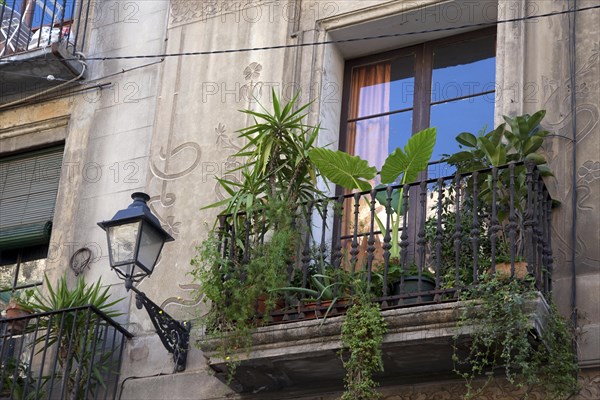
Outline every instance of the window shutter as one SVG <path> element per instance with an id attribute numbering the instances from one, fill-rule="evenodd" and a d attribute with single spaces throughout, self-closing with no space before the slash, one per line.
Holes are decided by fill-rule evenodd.
<path id="1" fill-rule="evenodd" d="M 64 147 L 60 146 L 10 157 L 0 160 L 0 250 L 5 250 L 48 243 L 50 236 L 61 169 Z"/>

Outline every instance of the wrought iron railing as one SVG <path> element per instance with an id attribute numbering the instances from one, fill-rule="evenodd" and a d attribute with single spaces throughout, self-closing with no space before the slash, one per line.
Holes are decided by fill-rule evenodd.
<path id="1" fill-rule="evenodd" d="M 317 200 L 299 207 L 292 222 L 300 234 L 294 261 L 288 268 L 288 282 L 309 289 L 316 276 L 322 280 L 329 274 L 332 278 L 322 282 L 341 292 L 336 294 L 337 302 L 333 306 L 322 297 L 310 296 L 299 290 L 286 297 L 286 306 L 270 313 L 271 321 L 286 321 L 314 315 L 334 314 L 345 311 L 344 294 L 351 292 L 353 288 L 338 281 L 350 271 L 368 281 L 377 301 L 381 303 L 383 309 L 436 303 L 456 300 L 460 290 L 477 284 L 485 274 L 500 273 L 521 278 L 526 275 L 534 279 L 538 289 L 546 295 L 551 289 L 552 256 L 550 231 L 552 200 L 535 164 L 520 162 L 500 167 L 411 183 L 403 186 L 394 185 Z M 234 224 L 234 215 L 221 216 L 222 256 L 243 268 L 251 256 L 254 247 L 268 240 L 270 226 L 260 211 L 256 211 L 250 216 L 245 215 Z M 396 217 L 399 222 L 397 245 L 400 251 L 395 253 L 393 227 Z M 317 302 L 308 306 L 309 296 Z"/>
<path id="2" fill-rule="evenodd" d="M 125 340 L 132 337 L 131 333 L 93 306 L 79 307 L 0 320 L 0 399 L 114 399 L 117 391 L 119 374 Z"/>
<path id="3" fill-rule="evenodd" d="M 27 51 L 50 46 L 54 43 L 62 43 L 72 55 L 84 49 L 91 2 L 88 0 L 5 0 L 0 2 L 0 58 Z"/>

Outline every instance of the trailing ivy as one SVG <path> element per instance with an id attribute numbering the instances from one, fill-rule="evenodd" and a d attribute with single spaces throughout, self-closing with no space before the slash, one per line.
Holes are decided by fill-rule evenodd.
<path id="1" fill-rule="evenodd" d="M 296 232 L 288 227 L 275 231 L 269 241 L 252 249 L 250 261 L 246 264 L 223 258 L 220 251 L 225 241 L 221 239 L 213 231 L 209 236 L 197 249 L 197 255 L 192 261 L 193 268 L 190 273 L 194 280 L 202 284 L 199 296 L 204 295 L 203 301 L 213 303 L 208 312 L 201 317 L 201 325 L 205 327 L 206 335 L 217 340 L 216 355 L 229 363 L 229 379 L 233 377 L 238 363 L 237 354 L 241 351 L 249 351 L 251 344 L 251 334 L 254 329 L 265 322 L 264 318 L 259 319 L 257 307 L 259 300 L 264 302 L 265 308 L 263 315 L 267 316 L 274 308 L 279 296 L 271 289 L 285 286 L 287 279 L 287 269 L 293 258 L 293 251 L 296 247 Z"/>
<path id="2" fill-rule="evenodd" d="M 467 392 L 464 399 L 473 399 L 484 389 L 498 370 L 502 371 L 506 380 L 517 388 L 526 388 L 525 397 L 534 387 L 543 390 L 550 400 L 566 398 L 577 390 L 577 373 L 578 367 L 573 349 L 574 337 L 568 323 L 561 317 L 553 303 L 549 307 L 549 313 L 542 329 L 541 338 L 531 327 L 530 314 L 535 311 L 527 307 L 537 297 L 533 277 L 522 280 L 483 275 L 481 282 L 469 292 L 464 292 L 461 297 L 464 307 L 460 314 L 455 342 L 453 359 L 455 372 L 466 380 Z M 470 331 L 471 341 L 466 355 L 462 355 L 458 342 L 461 331 Z M 474 386 L 474 380 L 483 376 L 488 376 L 483 385 Z"/>
<path id="3" fill-rule="evenodd" d="M 340 400 L 373 400 L 382 399 L 381 395 L 376 389 L 379 385 L 373 378 L 373 373 L 383 371 L 383 366 L 381 346 L 387 327 L 385 320 L 381 314 L 379 304 L 373 302 L 365 289 L 361 293 L 360 282 L 355 285 L 359 292 L 353 299 L 353 304 L 348 310 L 342 325 L 341 332 L 343 363 L 346 371 L 345 384 L 345 391 Z"/>

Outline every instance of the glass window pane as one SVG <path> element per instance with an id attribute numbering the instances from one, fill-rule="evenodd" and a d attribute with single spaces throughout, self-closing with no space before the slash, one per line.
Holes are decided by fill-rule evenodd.
<path id="1" fill-rule="evenodd" d="M 431 108 L 430 125 L 437 128 L 437 140 L 431 160 L 438 160 L 442 158 L 443 154 L 451 154 L 457 152 L 459 148 L 455 138 L 461 132 L 469 132 L 476 134 L 485 126 L 486 132 L 494 128 L 494 99 L 489 95 L 483 95 L 481 96 L 434 105 Z M 455 172 L 446 165 L 441 164 L 430 167 L 430 178 L 449 175 Z"/>
<path id="2" fill-rule="evenodd" d="M 162 236 L 152 227 L 149 224 L 145 223 L 144 224 L 140 241 L 140 248 L 139 250 L 138 259 L 150 273 L 155 264 L 164 242 Z"/>
<path id="3" fill-rule="evenodd" d="M 349 105 L 349 119 L 360 118 L 402 109 L 413 108 L 413 103 L 415 86 L 414 79 L 414 70 L 415 66 L 414 55 L 409 55 L 383 62 L 354 68 L 352 72 L 351 94 Z"/>
<path id="4" fill-rule="evenodd" d="M 113 261 L 117 263 L 129 261 L 133 261 L 135 254 L 134 255 L 140 222 L 136 222 L 132 223 L 108 228 L 111 249 L 110 249 Z"/>
<path id="5" fill-rule="evenodd" d="M 370 165 L 375 167 L 380 170 L 387 156 L 397 147 L 403 147 L 410 136 L 412 131 L 412 111 L 408 111 L 400 113 L 353 122 L 348 124 L 348 151 L 352 154 L 357 155 L 368 161 Z"/>
<path id="6" fill-rule="evenodd" d="M 495 35 L 491 35 L 441 46 L 434 49 L 432 79 L 432 103 L 480 93 L 495 89 Z"/>
<path id="7" fill-rule="evenodd" d="M 392 60 L 390 89 L 391 93 L 390 98 L 390 111 L 412 108 L 414 102 L 415 80 L 415 54 Z"/>
<path id="8" fill-rule="evenodd" d="M 46 258 L 21 263 L 19 270 L 18 282 L 18 286 L 33 284 L 41 284 L 43 281 L 44 271 L 46 263 Z"/>
<path id="9" fill-rule="evenodd" d="M 388 153 L 393 152 L 397 147 L 403 148 L 412 134 L 413 116 L 413 111 L 401 112 L 403 113 L 394 114 L 390 116 L 390 137 L 388 147 Z"/>

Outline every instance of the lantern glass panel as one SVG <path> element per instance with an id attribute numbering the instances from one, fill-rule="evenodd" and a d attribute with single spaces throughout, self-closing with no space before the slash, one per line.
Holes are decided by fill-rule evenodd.
<path id="1" fill-rule="evenodd" d="M 165 241 L 163 236 L 156 228 L 145 222 L 142 227 L 142 231 L 140 241 L 140 246 L 138 256 L 138 261 L 144 269 L 146 269 L 149 274 L 152 272 Z"/>
<path id="2" fill-rule="evenodd" d="M 137 242 L 141 221 L 138 221 L 128 224 L 113 226 L 108 228 L 108 234 L 110 250 L 113 264 L 131 263 L 135 262 Z"/>

